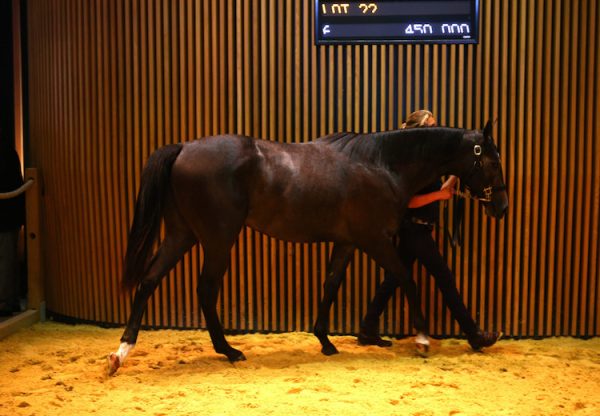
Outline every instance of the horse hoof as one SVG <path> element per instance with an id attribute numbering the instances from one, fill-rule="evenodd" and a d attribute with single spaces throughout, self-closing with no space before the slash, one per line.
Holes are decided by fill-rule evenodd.
<path id="1" fill-rule="evenodd" d="M 325 346 L 322 347 L 321 351 L 323 355 L 329 356 L 337 354 L 339 354 L 339 352 L 336 347 L 332 344 Z"/>
<path id="2" fill-rule="evenodd" d="M 232 363 L 241 361 L 245 361 L 246 359 L 245 355 L 240 351 L 236 350 L 234 350 L 226 354 L 228 359 Z"/>
<path id="3" fill-rule="evenodd" d="M 111 353 L 107 358 L 108 367 L 107 370 L 109 376 L 113 376 L 120 367 L 121 363 L 119 358 L 115 353 Z"/>
<path id="4" fill-rule="evenodd" d="M 419 332 L 416 337 L 415 340 L 415 346 L 417 354 L 422 357 L 427 357 L 429 352 L 429 347 L 430 343 L 428 337 L 425 333 L 421 332 Z"/>
<path id="5" fill-rule="evenodd" d="M 503 332 L 492 332 L 478 331 L 474 336 L 468 337 L 468 341 L 471 347 L 475 351 L 481 351 L 483 348 L 492 346 L 503 336 Z"/>
<path id="6" fill-rule="evenodd" d="M 429 354 L 429 346 L 428 344 L 416 343 L 415 346 L 416 352 L 420 357 L 427 358 Z"/>

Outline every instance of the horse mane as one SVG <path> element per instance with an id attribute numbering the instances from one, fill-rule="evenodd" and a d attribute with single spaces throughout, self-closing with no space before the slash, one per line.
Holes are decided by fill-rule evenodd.
<path id="1" fill-rule="evenodd" d="M 334 133 L 317 139 L 315 142 L 324 143 L 342 153 L 347 155 L 351 160 L 368 161 L 376 163 L 380 160 L 379 159 L 381 144 L 374 140 L 373 135 L 378 133 L 366 134 L 360 134 L 348 132 L 344 132 L 340 133 Z"/>
<path id="2" fill-rule="evenodd" d="M 461 129 L 442 127 L 425 127 L 360 134 L 354 133 L 334 133 L 315 140 L 317 142 L 326 144 L 345 154 L 353 160 L 373 163 L 380 166 L 389 167 L 397 163 L 407 163 L 423 161 L 447 160 L 458 148 L 463 139 L 465 130 Z"/>

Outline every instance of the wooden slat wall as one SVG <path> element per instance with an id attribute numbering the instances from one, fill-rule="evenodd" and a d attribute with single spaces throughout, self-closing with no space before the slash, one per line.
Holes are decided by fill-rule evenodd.
<path id="1" fill-rule="evenodd" d="M 119 272 L 142 166 L 150 153 L 161 145 L 229 131 L 283 142 L 301 142 L 336 131 L 349 130 L 364 132 L 397 128 L 408 112 L 420 108 L 430 108 L 444 125 L 479 129 L 487 119 L 498 119 L 495 134 L 502 156 L 510 198 L 509 216 L 500 223 L 490 219 L 472 202 L 467 203 L 463 247 L 452 250 L 443 231 L 436 232 L 440 247 L 454 271 L 463 299 L 484 329 L 503 329 L 509 336 L 600 335 L 599 233 L 600 165 L 600 80 L 600 13 L 597 0 L 481 1 L 481 32 L 479 45 L 314 46 L 312 1 L 281 0 L 103 0 L 27 0 L 28 135 L 31 165 L 41 168 L 45 178 L 45 243 L 48 308 L 56 314 L 84 320 L 122 325 L 129 313 L 129 298 L 118 292 Z M 226 328 L 241 331 L 310 331 L 314 320 L 331 245 L 303 245 L 277 241 L 248 229 L 240 235 L 223 288 L 219 308 Z M 202 252 L 197 247 L 186 256 L 152 297 L 144 323 L 150 326 L 192 328 L 204 326 L 195 293 Z M 383 274 L 364 254 L 356 253 L 332 316 L 333 332 L 354 333 Z M 459 335 L 429 275 L 418 267 L 415 271 L 432 334 Z M 402 297 L 395 296 L 383 318 L 382 327 L 387 334 L 400 335 L 412 333 Z M 442 223 L 450 223 L 453 206 L 442 209 Z"/>

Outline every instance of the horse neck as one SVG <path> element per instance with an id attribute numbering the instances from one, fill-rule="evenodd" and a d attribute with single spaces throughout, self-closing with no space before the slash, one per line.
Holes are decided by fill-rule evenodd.
<path id="1" fill-rule="evenodd" d="M 449 174 L 460 176 L 464 174 L 462 161 L 468 152 L 467 147 L 472 146 L 471 140 L 465 139 L 465 130 L 450 128 L 417 128 L 364 134 L 344 133 L 336 133 L 317 140 L 317 142 L 331 147 L 357 161 L 372 163 L 386 168 L 393 172 L 401 173 L 407 180 L 410 176 L 411 183 L 422 188 L 441 176 Z"/>
<path id="2" fill-rule="evenodd" d="M 445 174 L 447 169 L 455 169 L 452 163 L 463 151 L 463 142 L 464 130 L 451 128 L 415 128 L 381 133 L 377 133 L 381 146 L 381 163 L 390 167 L 412 165 L 420 165 L 427 169 Z"/>
<path id="3" fill-rule="evenodd" d="M 454 175 L 460 177 L 468 175 L 472 167 L 471 158 L 473 146 L 475 141 L 467 131 L 460 129 L 437 128 L 404 130 L 399 132 L 389 132 L 388 135 L 380 138 L 384 144 L 381 154 L 382 164 L 387 166 L 390 170 L 399 174 L 399 178 L 409 192 L 416 192 L 445 175 Z"/>
<path id="4" fill-rule="evenodd" d="M 374 134 L 359 134 L 347 132 L 336 133 L 317 139 L 314 143 L 327 146 L 347 156 L 352 160 L 361 162 L 378 163 L 380 160 L 380 146 L 374 138 Z"/>

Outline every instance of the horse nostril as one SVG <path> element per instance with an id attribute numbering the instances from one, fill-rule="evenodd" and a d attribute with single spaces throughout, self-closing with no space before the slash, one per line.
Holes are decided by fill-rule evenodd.
<path id="1" fill-rule="evenodd" d="M 508 207 L 508 201 L 498 201 L 494 206 L 494 215 L 497 219 L 501 219 L 502 218 L 506 215 Z"/>
<path id="2" fill-rule="evenodd" d="M 509 204 L 505 203 L 502 209 L 501 214 L 501 218 L 505 216 L 507 212 L 508 206 L 508 205 Z"/>

